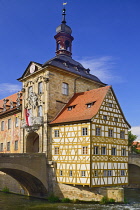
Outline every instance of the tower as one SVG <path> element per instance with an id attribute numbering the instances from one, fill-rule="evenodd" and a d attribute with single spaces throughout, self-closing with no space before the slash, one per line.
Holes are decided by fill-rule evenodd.
<path id="1" fill-rule="evenodd" d="M 72 32 L 72 31 L 70 27 L 66 25 L 66 17 L 65 19 L 66 14 L 66 10 L 67 9 L 63 8 L 62 16 L 62 20 L 61 25 L 59 25 L 56 29 L 57 34 L 53 37 L 56 39 L 56 55 L 66 55 L 71 57 L 72 53 L 72 41 L 75 39 L 71 36 Z"/>

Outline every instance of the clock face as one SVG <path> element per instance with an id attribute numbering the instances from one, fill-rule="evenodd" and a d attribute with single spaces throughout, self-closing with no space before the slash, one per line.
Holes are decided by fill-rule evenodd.
<path id="1" fill-rule="evenodd" d="M 30 67 L 30 73 L 34 73 L 35 69 L 35 65 L 33 63 Z"/>

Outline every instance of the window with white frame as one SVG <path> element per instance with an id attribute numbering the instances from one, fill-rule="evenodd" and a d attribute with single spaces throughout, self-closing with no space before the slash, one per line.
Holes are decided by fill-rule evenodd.
<path id="1" fill-rule="evenodd" d="M 4 121 L 2 121 L 1 124 L 1 131 L 4 131 Z"/>
<path id="2" fill-rule="evenodd" d="M 10 151 L 10 142 L 7 142 L 7 151 Z"/>
<path id="3" fill-rule="evenodd" d="M 64 171 L 60 170 L 60 176 L 63 176 L 63 172 Z"/>
<path id="4" fill-rule="evenodd" d="M 114 121 L 117 122 L 118 122 L 118 118 L 116 117 L 114 117 Z"/>
<path id="5" fill-rule="evenodd" d="M 3 143 L 0 143 L 0 152 L 3 152 Z"/>
<path id="6" fill-rule="evenodd" d="M 82 136 L 87 136 L 88 134 L 88 128 L 87 127 L 83 127 L 82 130 Z"/>
<path id="7" fill-rule="evenodd" d="M 103 173 L 104 178 L 105 177 L 110 176 L 112 176 L 112 171 L 110 170 L 104 170 Z"/>
<path id="8" fill-rule="evenodd" d="M 54 137 L 59 137 L 59 130 L 54 130 Z"/>
<path id="9" fill-rule="evenodd" d="M 98 171 L 96 170 L 94 170 L 94 176 L 97 177 L 98 177 Z"/>
<path id="10" fill-rule="evenodd" d="M 81 177 L 86 177 L 86 171 L 81 171 Z"/>
<path id="11" fill-rule="evenodd" d="M 33 87 L 31 85 L 28 89 L 28 98 L 30 96 L 33 91 Z"/>
<path id="12" fill-rule="evenodd" d="M 18 127 L 19 119 L 17 116 L 15 119 L 15 127 Z"/>
<path id="13" fill-rule="evenodd" d="M 11 129 L 11 119 L 8 119 L 8 129 Z"/>
<path id="14" fill-rule="evenodd" d="M 107 120 L 107 116 L 105 115 L 103 115 L 103 119 L 106 120 Z"/>
<path id="15" fill-rule="evenodd" d="M 108 105 L 111 109 L 112 106 L 112 103 L 108 103 Z"/>
<path id="16" fill-rule="evenodd" d="M 43 114 L 42 109 L 42 105 L 41 105 L 39 106 L 38 107 L 38 115 L 40 118 Z"/>
<path id="17" fill-rule="evenodd" d="M 98 155 L 99 153 L 99 147 L 98 146 L 94 146 L 94 152 L 93 150 L 94 155 Z"/>
<path id="18" fill-rule="evenodd" d="M 121 170 L 120 173 L 121 176 L 125 176 L 125 170 Z"/>
<path id="19" fill-rule="evenodd" d="M 62 83 L 62 94 L 67 95 L 68 95 L 69 89 L 69 85 L 66 83 Z"/>
<path id="20" fill-rule="evenodd" d="M 88 146 L 83 146 L 82 149 L 82 153 L 83 155 L 87 155 L 88 153 Z"/>
<path id="21" fill-rule="evenodd" d="M 120 155 L 125 156 L 126 156 L 126 149 L 124 148 L 123 147 L 121 151 L 123 152 L 121 152 L 122 154 Z"/>
<path id="22" fill-rule="evenodd" d="M 106 155 L 106 147 L 101 147 L 101 155 Z"/>
<path id="23" fill-rule="evenodd" d="M 18 140 L 16 140 L 15 143 L 15 150 L 18 150 Z"/>
<path id="24" fill-rule="evenodd" d="M 108 129 L 108 137 L 113 137 L 113 129 Z"/>
<path id="25" fill-rule="evenodd" d="M 125 132 L 124 131 L 120 131 L 120 137 L 121 139 L 125 139 Z"/>
<path id="26" fill-rule="evenodd" d="M 54 150 L 54 154 L 57 155 L 59 154 L 59 147 L 55 147 Z"/>
<path id="27" fill-rule="evenodd" d="M 96 136 L 101 136 L 101 128 L 100 127 L 96 127 Z"/>
<path id="28" fill-rule="evenodd" d="M 39 82 L 38 85 L 38 94 L 42 94 L 43 92 L 43 82 Z"/>
<path id="29" fill-rule="evenodd" d="M 73 171 L 71 169 L 69 172 L 69 176 L 72 177 L 73 175 Z"/>
<path id="30" fill-rule="evenodd" d="M 116 147 L 112 147 L 111 151 L 111 155 L 112 155 L 116 156 L 117 154 Z"/>

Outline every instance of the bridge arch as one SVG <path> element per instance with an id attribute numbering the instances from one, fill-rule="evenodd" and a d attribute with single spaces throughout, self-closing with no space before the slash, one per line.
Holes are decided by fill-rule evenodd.
<path id="1" fill-rule="evenodd" d="M 136 188 L 134 187 L 140 188 L 140 155 L 138 154 L 129 154 L 129 158 L 128 171 L 129 177 L 128 175 L 129 179 L 129 187 L 133 187 Z"/>
<path id="2" fill-rule="evenodd" d="M 19 182 L 20 185 L 27 190 L 28 194 L 28 195 L 38 197 L 46 197 L 47 195 L 48 189 L 47 176 L 46 159 L 45 154 L 32 155 L 26 154 L 0 154 L 0 171 L 1 171 L 9 175 Z"/>

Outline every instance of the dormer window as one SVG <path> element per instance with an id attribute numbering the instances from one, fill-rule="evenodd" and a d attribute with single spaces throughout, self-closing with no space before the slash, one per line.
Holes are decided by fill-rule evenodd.
<path id="1" fill-rule="evenodd" d="M 91 108 L 95 103 L 96 101 L 93 102 L 85 104 L 87 105 L 87 108 Z"/>
<path id="2" fill-rule="evenodd" d="M 72 105 L 74 106 L 69 106 L 68 109 L 68 111 L 70 111 L 75 108 L 76 105 Z"/>

